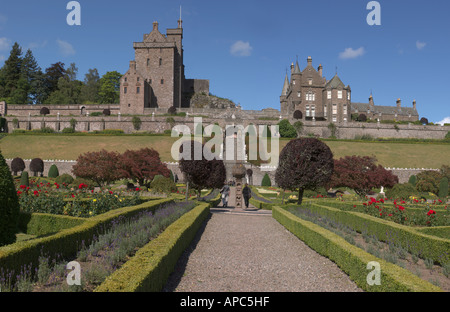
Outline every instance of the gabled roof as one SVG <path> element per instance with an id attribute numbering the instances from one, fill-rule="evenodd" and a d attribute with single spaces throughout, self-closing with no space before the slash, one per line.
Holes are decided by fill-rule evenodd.
<path id="1" fill-rule="evenodd" d="M 338 88 L 345 88 L 345 86 L 343 82 L 341 80 L 336 74 L 325 86 L 325 88 L 337 89 Z"/>
<path id="2" fill-rule="evenodd" d="M 402 107 L 398 108 L 395 106 L 383 106 L 373 105 L 371 108 L 371 113 L 379 114 L 377 113 L 379 113 L 387 115 L 393 115 L 397 114 L 403 116 L 407 116 L 411 114 L 411 116 L 418 116 L 418 111 L 411 107 Z M 351 111 L 354 112 L 358 111 L 359 113 L 363 113 L 367 112 L 369 108 L 369 104 L 367 103 L 360 103 L 352 102 L 351 105 Z"/>

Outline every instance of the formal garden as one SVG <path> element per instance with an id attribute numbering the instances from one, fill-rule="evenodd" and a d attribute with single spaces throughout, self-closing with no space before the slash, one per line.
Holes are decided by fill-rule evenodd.
<path id="1" fill-rule="evenodd" d="M 42 176 L 43 162 L 35 158 L 27 169 L 20 158 L 14 159 L 9 169 L 1 155 L 0 159 L 1 181 L 1 202 L 7 204 L 1 208 L 0 286 L 2 291 L 83 291 L 160 291 L 182 252 L 187 248 L 212 207 L 216 207 L 220 202 L 219 190 L 225 182 L 225 166 L 221 160 L 180 160 L 180 167 L 188 183 L 177 183 L 173 173 L 164 165 L 155 149 L 144 148 L 139 150 L 128 150 L 122 153 L 103 151 L 80 154 L 72 174 L 60 174 L 56 165 L 49 169 L 48 176 Z M 272 217 L 318 252 L 331 259 L 364 290 L 387 291 L 450 291 L 450 216 L 448 212 L 449 198 L 448 194 L 450 167 L 444 166 L 438 171 L 426 171 L 411 177 L 408 183 L 398 183 L 398 178 L 381 166 L 373 156 L 347 156 L 336 159 L 325 143 L 313 138 L 291 140 L 282 151 L 273 182 L 267 174 L 262 180 L 262 185 L 251 185 L 252 193 L 251 204 L 260 209 L 272 210 Z M 382 264 L 385 281 L 379 288 L 366 289 L 367 259 L 374 259 Z M 70 285 L 67 264 L 75 262 L 81 266 L 81 284 Z M 196 142 L 192 141 L 191 152 L 195 150 Z"/>

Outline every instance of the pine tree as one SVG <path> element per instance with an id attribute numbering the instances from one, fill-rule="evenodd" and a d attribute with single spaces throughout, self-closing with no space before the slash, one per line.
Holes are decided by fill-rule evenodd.
<path id="1" fill-rule="evenodd" d="M 21 76 L 26 80 L 27 84 L 27 93 L 26 104 L 35 104 L 39 96 L 39 92 L 41 92 L 41 86 L 43 83 L 43 75 L 42 71 L 34 57 L 32 50 L 28 49 L 22 61 Z"/>
<path id="2" fill-rule="evenodd" d="M 0 246 L 14 243 L 16 240 L 15 234 L 17 233 L 18 221 L 20 208 L 19 207 L 19 202 L 12 175 L 6 162 L 2 154 L 0 153 L 0 227 Z"/>
<path id="3" fill-rule="evenodd" d="M 19 80 L 21 77 L 22 57 L 22 49 L 16 41 L 11 50 L 10 55 L 7 60 L 6 60 L 2 69 L 2 94 L 0 94 L 0 98 L 9 98 L 14 90 L 18 87 Z"/>

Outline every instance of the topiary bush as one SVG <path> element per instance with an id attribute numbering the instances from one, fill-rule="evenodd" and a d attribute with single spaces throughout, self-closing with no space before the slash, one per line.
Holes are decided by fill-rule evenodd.
<path id="1" fill-rule="evenodd" d="M 17 157 L 13 159 L 11 163 L 11 170 L 13 173 L 16 177 L 18 172 L 23 172 L 23 171 L 25 168 L 25 164 L 22 158 L 18 157 Z"/>
<path id="2" fill-rule="evenodd" d="M 445 199 L 448 195 L 449 187 L 448 185 L 449 181 L 447 177 L 445 177 L 441 179 L 439 187 L 439 196 L 441 199 Z"/>
<path id="3" fill-rule="evenodd" d="M 37 176 L 38 173 L 41 173 L 41 176 L 44 170 L 44 163 L 42 159 L 38 158 L 34 158 L 30 163 L 30 171 L 33 172 L 34 176 Z"/>
<path id="4" fill-rule="evenodd" d="M 16 235 L 18 228 L 19 215 L 20 209 L 18 197 L 11 172 L 2 154 L 0 152 L 0 224 L 0 246 L 14 243 L 16 240 Z"/>
<path id="5" fill-rule="evenodd" d="M 409 183 L 405 183 L 403 184 L 397 184 L 392 187 L 392 188 L 387 190 L 386 193 L 386 197 L 392 199 L 407 199 L 411 196 L 417 196 L 417 191 L 415 187 L 411 184 Z"/>
<path id="6" fill-rule="evenodd" d="M 160 193 L 171 194 L 169 193 L 175 192 L 177 191 L 177 187 L 174 181 L 169 178 L 167 178 L 163 176 L 159 176 L 154 178 L 150 185 L 150 188 L 154 191 Z"/>
<path id="7" fill-rule="evenodd" d="M 43 116 L 50 114 L 50 110 L 46 107 L 42 107 L 40 110 L 40 115 L 45 115 Z"/>
<path id="8" fill-rule="evenodd" d="M 57 178 L 59 175 L 59 171 L 56 165 L 54 164 L 52 164 L 49 170 L 48 175 L 49 178 Z"/>
<path id="9" fill-rule="evenodd" d="M 21 185 L 23 185 L 28 187 L 29 185 L 29 176 L 27 171 L 23 171 L 21 175 L 20 184 Z"/>
<path id="10" fill-rule="evenodd" d="M 411 175 L 408 181 L 408 183 L 409 183 L 414 186 L 415 186 L 417 181 L 417 177 L 415 175 Z"/>
<path id="11" fill-rule="evenodd" d="M 55 182 L 59 184 L 63 184 L 70 185 L 74 180 L 74 178 L 69 174 L 66 173 L 61 175 L 56 178 Z"/>
<path id="12" fill-rule="evenodd" d="M 111 114 L 111 113 L 110 109 L 104 109 L 103 111 L 103 115 L 106 116 L 110 116 Z"/>
<path id="13" fill-rule="evenodd" d="M 271 186 L 271 181 L 269 175 L 266 173 L 263 178 L 261 184 L 261 186 Z"/>

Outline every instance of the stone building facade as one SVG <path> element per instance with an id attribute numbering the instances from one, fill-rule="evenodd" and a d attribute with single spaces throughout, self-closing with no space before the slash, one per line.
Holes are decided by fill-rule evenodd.
<path id="1" fill-rule="evenodd" d="M 144 34 L 142 42 L 135 42 L 133 46 L 135 50 L 135 60 L 130 61 L 129 69 L 122 77 L 120 83 L 120 112 L 123 114 L 143 115 L 151 111 L 155 108 L 163 108 L 167 109 L 173 106 L 177 108 L 189 106 L 189 103 L 185 94 L 202 93 L 209 94 L 209 80 L 186 79 L 183 58 L 183 47 L 182 43 L 183 35 L 182 20 L 178 20 L 178 27 L 174 29 L 167 29 L 166 35 L 161 34 L 158 28 L 158 22 L 153 22 L 153 30 L 148 34 Z"/>
<path id="2" fill-rule="evenodd" d="M 400 98 L 397 101 L 396 106 L 375 106 L 372 95 L 369 97 L 369 103 L 352 103 L 351 98 L 351 90 L 350 86 L 344 84 L 337 74 L 329 80 L 323 77 L 323 68 L 321 64 L 316 70 L 312 65 L 312 57 L 307 57 L 307 66 L 301 71 L 298 62 L 291 64 L 290 80 L 287 73 L 284 82 L 280 99 L 280 103 L 281 113 L 286 116 L 293 116 L 294 112 L 301 117 L 296 119 L 336 122 L 346 122 L 351 120 L 352 114 L 364 114 L 368 119 L 381 120 L 387 120 L 408 121 L 413 122 L 419 120 L 419 116 L 416 107 L 415 100 L 412 107 L 402 107 Z"/>

